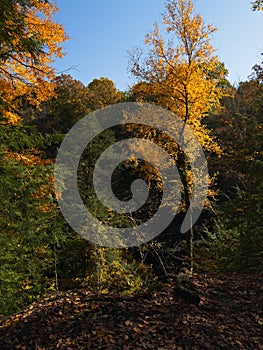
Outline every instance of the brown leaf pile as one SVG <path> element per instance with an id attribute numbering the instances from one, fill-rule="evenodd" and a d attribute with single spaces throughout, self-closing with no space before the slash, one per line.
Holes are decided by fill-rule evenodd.
<path id="1" fill-rule="evenodd" d="M 51 295 L 29 306 L 19 313 L 0 321 L 0 349 L 29 349 L 40 350 L 69 349 L 142 350 L 146 349 L 161 350 L 229 349 L 233 350 L 238 349 L 263 350 L 263 276 L 243 275 L 194 275 L 193 281 L 201 296 L 201 302 L 199 307 L 189 304 L 185 301 L 174 296 L 173 290 L 174 284 L 165 284 L 150 296 L 136 296 L 128 298 L 124 298 L 111 295 L 99 295 L 84 291 L 59 292 Z"/>

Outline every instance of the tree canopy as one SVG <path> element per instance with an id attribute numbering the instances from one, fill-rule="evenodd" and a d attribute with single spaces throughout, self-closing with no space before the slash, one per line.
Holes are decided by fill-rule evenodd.
<path id="1" fill-rule="evenodd" d="M 18 1 L 5 0 L 0 5 L 1 17 L 0 23 L 1 29 L 0 66 L 1 75 L 0 80 L 1 93 L 0 98 L 1 115 L 6 118 L 10 122 L 17 122 L 19 118 L 19 108 L 23 100 L 26 97 L 27 102 L 39 108 L 40 102 L 49 99 L 53 93 L 54 85 L 50 82 L 55 76 L 55 70 L 51 65 L 55 57 L 63 57 L 61 44 L 67 39 L 67 37 L 61 24 L 55 22 L 53 18 L 58 9 L 54 3 L 39 0 L 25 1 L 24 0 Z"/>
<path id="2" fill-rule="evenodd" d="M 137 50 L 131 53 L 130 67 L 132 72 L 140 82 L 132 88 L 132 92 L 139 101 L 150 101 L 173 112 L 191 127 L 203 148 L 211 152 L 220 153 L 220 148 L 213 138 L 211 132 L 202 121 L 211 111 L 220 107 L 220 100 L 227 92 L 221 83 L 225 78 L 227 72 L 219 61 L 210 42 L 211 36 L 217 28 L 205 23 L 201 15 L 195 13 L 192 1 L 188 0 L 168 0 L 165 4 L 166 11 L 163 15 L 163 22 L 167 37 L 163 38 L 156 23 L 153 32 L 147 34 L 145 40 L 146 52 Z M 189 209 L 193 184 L 188 162 L 182 151 L 177 146 L 177 150 L 173 155 L 181 172 L 184 194 L 185 210 Z M 192 261 L 192 240 L 193 232 L 188 238 L 188 256 Z M 151 172 L 147 169 L 143 170 L 147 173 Z"/>

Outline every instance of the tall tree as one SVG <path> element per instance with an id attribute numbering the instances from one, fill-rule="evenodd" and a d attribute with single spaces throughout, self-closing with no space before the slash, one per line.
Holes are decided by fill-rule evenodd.
<path id="1" fill-rule="evenodd" d="M 217 222 L 211 234 L 208 234 L 208 244 L 205 254 L 209 259 L 204 261 L 204 265 L 223 271 L 232 271 L 249 273 L 254 272 L 261 273 L 263 269 L 263 251 L 261 242 L 263 238 L 262 218 L 263 184 L 262 178 L 263 164 L 263 144 L 262 140 L 263 120 L 263 94 L 262 65 L 256 65 L 249 81 L 240 83 L 233 97 L 228 97 L 221 102 L 224 108 L 219 115 L 211 115 L 209 123 L 213 128 L 219 139 L 223 150 L 222 158 L 211 158 L 210 167 L 216 168 L 219 173 L 217 183 L 220 189 L 219 201 L 216 209 L 217 213 Z"/>
<path id="2" fill-rule="evenodd" d="M 55 70 L 51 67 L 54 57 L 62 57 L 61 44 L 66 38 L 63 27 L 53 21 L 53 17 L 57 10 L 56 6 L 48 1 L 36 0 L 3 0 L 0 5 L 0 34 L 1 38 L 0 53 L 0 185 L 1 189 L 0 200 L 1 253 L 0 258 L 1 263 L 0 274 L 1 283 L 0 294 L 1 313 L 11 312 L 36 298 L 46 291 L 54 289 L 56 282 L 56 260 L 54 248 L 60 240 L 59 235 L 63 230 L 58 220 L 58 210 L 53 198 L 52 178 L 53 174 L 52 161 L 47 159 L 45 152 L 46 146 L 51 144 L 56 139 L 50 137 L 44 138 L 33 128 L 24 126 L 20 117 L 20 108 L 28 104 L 39 108 L 41 102 L 53 95 L 54 86 L 50 81 L 55 75 Z M 53 227 L 56 220 L 57 227 Z"/>
<path id="3" fill-rule="evenodd" d="M 147 49 L 145 54 L 139 50 L 135 50 L 131 55 L 131 72 L 138 78 L 139 82 L 132 90 L 137 96 L 139 100 L 148 101 L 148 100 L 172 111 L 191 127 L 203 147 L 207 150 L 213 152 L 221 152 L 208 129 L 204 125 L 203 120 L 210 110 L 218 107 L 221 98 L 225 93 L 222 81 L 225 77 L 226 71 L 214 54 L 214 50 L 210 42 L 210 37 L 217 30 L 213 26 L 205 24 L 201 15 L 194 13 L 194 6 L 191 0 L 168 0 L 165 5 L 165 12 L 163 16 L 163 23 L 168 36 L 164 38 L 160 33 L 159 26 L 155 24 L 153 32 L 146 35 L 145 42 Z M 188 170 L 188 161 L 183 151 L 179 147 L 176 156 L 177 165 L 181 170 L 181 176 L 184 192 L 185 209 L 187 210 L 190 205 L 192 188 L 191 177 Z M 187 232 L 187 253 L 191 269 L 193 265 L 193 228 Z"/>
<path id="4" fill-rule="evenodd" d="M 115 86 L 113 81 L 107 78 L 101 77 L 103 78 L 98 79 L 94 79 L 88 86 L 89 90 L 93 93 L 93 98 L 90 105 L 90 109 L 94 111 L 94 110 L 102 108 L 108 105 L 111 105 L 119 102 L 124 98 L 124 94 L 122 92 L 118 91 L 116 87 Z"/>
<path id="5" fill-rule="evenodd" d="M 90 112 L 90 105 L 93 100 L 93 95 L 88 88 L 79 81 L 74 79 L 69 74 L 63 74 L 57 77 L 53 81 L 55 87 L 54 91 L 56 95 L 50 99 L 51 100 L 43 102 L 41 110 L 35 121 L 39 126 L 41 131 L 48 132 L 53 132 L 54 130 L 58 133 L 65 133 L 79 120 Z"/>
<path id="6" fill-rule="evenodd" d="M 15 1 L 6 0 L 1 2 L 0 9 L 1 13 L 0 18 L 1 35 L 0 58 L 0 111 L 2 116 L 6 118 L 11 122 L 16 122 L 19 118 L 18 109 L 22 101 L 26 99 L 30 104 L 38 107 L 42 101 L 48 99 L 53 93 L 53 86 L 49 81 L 55 77 L 55 70 L 51 67 L 54 57 L 63 57 L 61 44 L 67 39 L 62 25 L 55 22 L 53 18 L 58 9 L 55 4 L 47 1 L 37 0 L 33 0 L 25 1 L 21 0 Z"/>

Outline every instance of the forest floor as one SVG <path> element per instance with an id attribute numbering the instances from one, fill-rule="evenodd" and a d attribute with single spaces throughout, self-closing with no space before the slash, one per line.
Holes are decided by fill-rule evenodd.
<path id="1" fill-rule="evenodd" d="M 227 275 L 199 274 L 194 276 L 193 282 L 200 293 L 201 299 L 200 305 L 196 306 L 174 296 L 173 289 L 173 283 L 160 285 L 158 290 L 149 295 L 129 297 L 118 297 L 111 295 L 93 294 L 84 290 L 54 293 L 32 304 L 17 314 L 5 318 L 0 321 L 0 349 L 32 349 L 36 350 L 61 349 L 68 350 L 72 349 L 139 350 L 149 349 L 154 350 L 163 350 L 228 349 L 233 350 L 238 349 L 263 350 L 263 275 Z"/>

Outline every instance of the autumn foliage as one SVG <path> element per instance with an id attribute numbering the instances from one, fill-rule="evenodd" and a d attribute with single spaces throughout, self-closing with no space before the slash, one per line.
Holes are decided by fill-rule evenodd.
<path id="1" fill-rule="evenodd" d="M 178 348 L 199 348 L 214 348 L 207 340 L 207 334 L 213 333 L 213 341 L 225 348 L 256 348 L 260 341 L 259 330 L 262 323 L 259 306 L 255 301 L 260 290 L 260 278 L 251 278 L 252 291 L 245 276 L 236 277 L 235 273 L 263 273 L 262 233 L 263 169 L 262 137 L 263 125 L 263 63 L 255 65 L 249 79 L 236 86 L 231 86 L 224 63 L 220 61 L 211 43 L 216 28 L 208 23 L 195 10 L 191 0 L 166 0 L 161 24 L 155 24 L 152 32 L 146 34 L 143 48 L 130 52 L 129 69 L 136 81 L 126 92 L 119 92 L 113 81 L 104 77 L 94 79 L 87 85 L 67 74 L 57 76 L 53 65 L 54 59 L 63 57 L 63 44 L 67 38 L 62 25 L 54 20 L 58 7 L 50 0 L 2 0 L 0 4 L 0 229 L 0 316 L 11 314 L 36 300 L 28 309 L 2 323 L 3 330 L 8 336 L 3 344 L 22 346 L 26 344 L 39 349 L 36 316 L 42 326 L 40 334 L 43 346 L 48 342 L 47 348 L 78 346 L 78 338 L 72 339 L 72 326 L 80 334 L 84 349 L 90 341 L 94 348 L 104 340 L 113 349 L 117 340 L 125 349 L 125 340 L 130 339 L 132 349 L 141 340 L 141 347 L 157 348 L 161 344 L 170 350 L 177 340 Z M 162 179 L 157 169 L 135 157 L 119 164 L 112 177 L 112 190 L 120 200 L 132 197 L 131 185 L 135 179 L 142 178 L 149 186 L 149 196 L 145 212 L 131 213 L 123 217 L 110 208 L 102 207 L 91 183 L 95 163 L 101 153 L 114 142 L 135 136 L 154 141 L 172 157 L 179 175 L 174 188 L 180 183 L 182 196 L 177 215 L 165 232 L 146 244 L 121 250 L 95 246 L 74 232 L 64 219 L 59 209 L 53 183 L 54 163 L 58 149 L 65 135 L 76 122 L 94 110 L 124 101 L 146 102 L 160 106 L 172 112 L 190 127 L 204 150 L 209 170 L 209 188 L 204 210 L 197 224 L 184 235 L 179 231 L 186 212 L 189 208 L 195 184 L 192 165 L 180 146 L 161 130 L 134 124 L 128 114 L 127 129 L 122 125 L 110 128 L 92 141 L 83 153 L 78 167 L 78 186 L 83 202 L 98 219 L 107 224 L 111 223 L 118 227 L 140 223 L 154 213 L 162 195 Z M 190 275 L 187 270 L 187 283 L 183 291 L 178 289 L 178 271 L 182 270 L 182 264 L 194 270 L 194 288 L 198 302 L 188 305 L 185 296 L 189 295 Z M 143 149 L 134 142 L 133 146 L 137 153 L 148 151 L 155 157 L 155 151 L 150 143 Z M 49 326 L 66 328 L 57 340 Z M 36 301 L 50 292 L 56 292 L 40 304 Z M 32 327 L 30 333 L 23 334 L 27 320 Z M 262 1 L 253 1 L 256 10 L 262 8 Z M 173 119 L 161 121 L 176 128 Z M 83 289 L 75 292 L 61 292 L 69 289 Z M 174 333 L 174 319 L 180 332 Z M 132 315 L 130 319 L 124 317 L 126 311 Z M 213 275 L 211 271 L 221 273 L 220 277 Z M 86 331 L 87 320 L 91 331 Z M 240 300 L 235 304 L 231 298 Z M 223 274 L 234 273 L 232 277 Z M 39 306 L 44 313 L 38 313 Z M 241 312 L 234 313 L 239 307 Z M 111 324 L 113 315 L 115 324 Z"/>
<path id="2" fill-rule="evenodd" d="M 3 41 L 1 45 L 0 65 L 1 115 L 11 123 L 16 123 L 19 119 L 19 110 L 24 100 L 38 108 L 41 102 L 50 98 L 53 94 L 54 85 L 49 82 L 55 77 L 55 70 L 51 65 L 55 57 L 63 57 L 61 44 L 67 39 L 67 37 L 62 26 L 54 21 L 53 18 L 58 9 L 55 4 L 39 0 L 34 0 L 25 5 L 23 1 L 15 1 L 13 6 L 10 6 L 8 1 L 4 1 L 1 7 L 2 12 L 0 23 L 3 30 L 11 35 L 3 35 Z"/>

